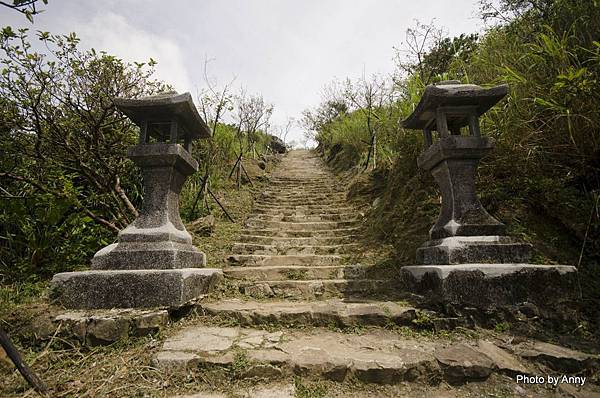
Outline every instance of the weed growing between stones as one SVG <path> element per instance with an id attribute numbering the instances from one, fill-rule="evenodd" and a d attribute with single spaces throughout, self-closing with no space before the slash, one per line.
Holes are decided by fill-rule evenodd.
<path id="1" fill-rule="evenodd" d="M 325 385 L 317 382 L 308 382 L 304 381 L 301 377 L 294 377 L 295 397 L 298 398 L 324 398 L 328 391 Z"/>

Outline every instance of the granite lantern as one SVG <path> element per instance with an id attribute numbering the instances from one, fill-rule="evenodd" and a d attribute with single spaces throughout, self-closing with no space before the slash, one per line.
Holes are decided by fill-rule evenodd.
<path id="1" fill-rule="evenodd" d="M 476 192 L 476 176 L 479 161 L 494 149 L 494 140 L 480 135 L 479 117 L 504 97 L 507 93 L 508 87 L 504 85 L 486 89 L 472 84 L 461 84 L 457 81 L 447 81 L 438 84 L 427 86 L 423 96 L 414 111 L 403 123 L 404 127 L 423 130 L 426 149 L 418 158 L 419 167 L 431 173 L 440 188 L 442 199 L 442 208 L 437 221 L 430 231 L 430 241 L 417 250 L 417 262 L 423 264 L 499 263 L 515 263 L 528 262 L 530 255 L 530 245 L 518 242 L 506 235 L 505 226 L 489 214 L 478 200 Z M 432 131 L 436 131 L 438 138 L 435 142 Z"/>
<path id="2" fill-rule="evenodd" d="M 143 177 L 144 197 L 138 217 L 118 234 L 118 241 L 98 251 L 93 258 L 91 264 L 92 271 L 57 274 L 52 280 L 53 294 L 58 302 L 70 308 L 92 308 L 177 306 L 206 292 L 218 278 L 221 271 L 212 269 L 200 269 L 206 265 L 206 255 L 192 245 L 192 238 L 183 225 L 179 212 L 179 195 L 186 178 L 198 170 L 198 164 L 191 155 L 192 140 L 211 137 L 210 131 L 196 110 L 190 94 L 169 93 L 137 99 L 114 99 L 115 105 L 140 128 L 139 143 L 128 150 L 128 157 L 140 168 Z"/>
<path id="3" fill-rule="evenodd" d="M 521 305 L 532 305 L 543 308 L 548 317 L 561 317 L 572 309 L 570 305 L 580 299 L 576 267 L 565 265 L 547 265 L 529 264 L 531 245 L 520 242 L 506 235 L 505 226 L 487 212 L 477 198 L 475 181 L 479 161 L 494 149 L 494 140 L 481 135 L 479 118 L 506 95 L 508 90 L 506 85 L 487 88 L 451 80 L 426 87 L 424 94 L 414 111 L 403 123 L 406 128 L 422 129 L 426 148 L 417 160 L 419 167 L 432 174 L 441 191 L 442 205 L 439 217 L 430 231 L 430 240 L 417 249 L 417 265 L 401 267 L 406 287 L 424 298 L 425 302 L 448 310 L 453 316 L 470 314 L 482 310 L 482 319 L 486 318 L 488 313 L 500 307 L 513 311 Z"/>

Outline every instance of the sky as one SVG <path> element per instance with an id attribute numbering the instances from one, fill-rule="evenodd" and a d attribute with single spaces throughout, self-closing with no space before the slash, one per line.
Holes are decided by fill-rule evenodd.
<path id="1" fill-rule="evenodd" d="M 178 92 L 191 92 L 193 96 L 205 86 L 204 65 L 212 83 L 221 86 L 233 81 L 234 93 L 243 87 L 248 93 L 260 94 L 275 107 L 270 124 L 274 127 L 285 124 L 288 118 L 300 119 L 303 109 L 319 105 L 323 87 L 334 79 L 357 78 L 364 75 L 392 73 L 394 69 L 394 47 L 401 48 L 406 36 L 406 29 L 414 26 L 416 20 L 427 24 L 433 20 L 451 36 L 482 30 L 476 0 L 178 0 L 49 0 L 42 13 L 35 16 L 33 25 L 22 15 L 5 7 L 0 8 L 0 26 L 25 27 L 57 34 L 78 33 L 81 46 L 105 51 L 129 61 L 146 62 L 150 57 L 157 61 L 156 76 L 173 85 Z M 303 129 L 294 125 L 286 140 L 302 142 Z"/>

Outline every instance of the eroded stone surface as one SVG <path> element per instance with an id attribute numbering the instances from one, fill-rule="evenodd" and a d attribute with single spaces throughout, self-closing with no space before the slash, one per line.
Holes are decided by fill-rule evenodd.
<path id="1" fill-rule="evenodd" d="M 202 307 L 206 314 L 211 315 L 229 316 L 244 326 L 263 324 L 309 325 L 322 326 L 335 325 L 339 327 L 345 327 L 357 325 L 385 325 L 390 323 L 400 325 L 410 325 L 416 316 L 416 309 L 410 306 L 389 301 L 383 302 L 346 302 L 340 299 L 333 299 L 322 301 L 299 301 L 295 302 L 279 301 L 260 302 L 256 301 L 245 301 L 237 299 L 232 299 L 209 303 L 203 303 Z"/>
<path id="2" fill-rule="evenodd" d="M 480 352 L 465 344 L 457 344 L 449 347 L 436 350 L 435 357 L 439 362 L 444 372 L 446 380 L 453 384 L 458 384 L 470 381 L 478 381 L 487 379 L 493 371 L 494 364 L 488 356 Z"/>
<path id="3" fill-rule="evenodd" d="M 486 340 L 479 340 L 476 347 L 474 349 L 487 356 L 493 363 L 497 369 L 510 375 L 521 374 L 525 375 L 531 373 L 519 359 L 505 350 Z"/>
<path id="4" fill-rule="evenodd" d="M 155 358 L 156 365 L 162 369 L 181 368 L 205 363 L 231 365 L 235 359 L 234 352 L 241 349 L 246 350 L 253 366 L 262 365 L 247 370 L 248 377 L 259 377 L 270 378 L 293 374 L 308 376 L 320 376 L 331 380 L 344 381 L 350 374 L 366 382 L 389 384 L 405 381 L 441 379 L 440 369 L 433 355 L 435 343 L 412 340 L 399 340 L 397 334 L 382 330 L 375 330 L 364 335 L 344 334 L 321 329 L 314 331 L 293 331 L 289 330 L 275 332 L 246 328 L 220 328 L 199 326 L 186 329 L 164 343 L 162 350 Z"/>
<path id="5" fill-rule="evenodd" d="M 125 310 L 113 309 L 111 310 L 83 311 L 74 311 L 61 314 L 55 317 L 53 321 L 59 328 L 60 336 L 68 340 L 73 340 L 93 346 L 110 344 L 131 336 L 137 337 L 156 333 L 169 322 L 169 315 L 166 309 L 146 310 Z"/>
<path id="6" fill-rule="evenodd" d="M 536 361 L 544 364 L 555 370 L 574 373 L 586 369 L 596 369 L 600 368 L 600 356 L 594 355 L 552 344 L 539 341 L 528 341 L 516 345 L 513 349 L 514 353 L 524 358 Z"/>

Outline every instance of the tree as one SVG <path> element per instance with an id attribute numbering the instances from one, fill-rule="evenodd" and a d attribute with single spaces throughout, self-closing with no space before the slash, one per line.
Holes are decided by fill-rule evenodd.
<path id="1" fill-rule="evenodd" d="M 131 65 L 103 52 L 83 51 L 77 48 L 79 41 L 75 34 L 57 36 L 39 31 L 38 37 L 49 51 L 45 54 L 32 51 L 27 28 L 15 32 L 8 26 L 0 32 L 0 49 L 2 53 L 0 79 L 0 99 L 2 106 L 0 125 L 0 187 L 4 197 L 0 235 L 4 248 L 10 253 L 15 252 L 16 236 L 23 239 L 18 245 L 26 250 L 33 246 L 31 228 L 45 236 L 49 236 L 74 217 L 73 228 L 93 223 L 114 234 L 131 222 L 137 214 L 135 205 L 140 202 L 141 194 L 138 173 L 126 156 L 127 148 L 137 143 L 137 131 L 133 124 L 116 110 L 112 99 L 119 96 L 133 98 L 157 93 L 168 88 L 162 83 L 151 79 L 153 61 Z M 32 225 L 20 225 L 21 219 L 12 219 L 19 211 L 31 221 Z M 51 255 L 40 249 L 37 254 L 42 262 L 50 261 Z M 51 244 L 55 236 L 43 250 L 59 250 Z M 46 211 L 41 215 L 30 212 Z"/>
<path id="2" fill-rule="evenodd" d="M 362 77 L 353 83 L 350 79 L 346 80 L 343 93 L 344 96 L 355 109 L 358 112 L 364 117 L 366 128 L 369 135 L 369 148 L 364 166 L 365 171 L 368 168 L 371 158 L 373 163 L 373 168 L 376 168 L 377 128 L 382 118 L 382 114 L 385 110 L 385 106 L 390 104 L 392 90 L 386 83 L 384 78 L 374 75 L 367 79 L 363 73 Z"/>
<path id="3" fill-rule="evenodd" d="M 254 95 L 247 96 L 244 94 L 238 98 L 238 117 L 242 128 L 246 135 L 248 145 L 248 149 L 252 154 L 255 159 L 256 155 L 256 150 L 255 146 L 257 137 L 258 130 L 269 128 L 269 120 L 273 111 L 273 105 L 266 103 L 261 95 Z"/>
<path id="4" fill-rule="evenodd" d="M 285 146 L 287 136 L 291 130 L 291 129 L 296 123 L 295 119 L 291 117 L 286 120 L 285 125 L 281 125 L 276 128 L 276 135 L 284 144 Z"/>
<path id="5" fill-rule="evenodd" d="M 233 80 L 226 84 L 222 88 L 218 88 L 216 83 L 208 75 L 208 60 L 205 60 L 203 74 L 206 86 L 197 94 L 200 112 L 210 128 L 212 133 L 213 139 L 208 141 L 208 148 L 202 155 L 204 162 L 198 162 L 205 165 L 205 171 L 201 182 L 201 186 L 197 193 L 191 211 L 193 217 L 195 214 L 198 202 L 203 202 L 207 209 L 210 209 L 207 202 L 207 193 L 210 189 L 211 166 L 216 163 L 217 158 L 220 154 L 217 150 L 217 131 L 222 121 L 228 112 L 233 111 L 233 97 L 231 93 L 231 88 Z"/>
<path id="6" fill-rule="evenodd" d="M 0 1 L 0 5 L 4 6 L 17 11 L 25 15 L 28 20 L 33 23 L 33 15 L 36 15 L 43 11 L 36 8 L 36 4 L 37 4 L 39 0 L 14 0 L 10 3 L 4 1 Z M 41 0 L 45 5 L 48 4 L 48 0 Z"/>
<path id="7" fill-rule="evenodd" d="M 429 84 L 430 74 L 425 68 L 424 59 L 431 49 L 438 45 L 444 36 L 443 29 L 436 27 L 433 20 L 430 24 L 424 24 L 416 20 L 415 27 L 406 29 L 406 39 L 403 49 L 395 48 L 396 54 L 396 62 L 400 70 L 404 72 L 408 76 L 417 74 L 425 85 Z"/>

